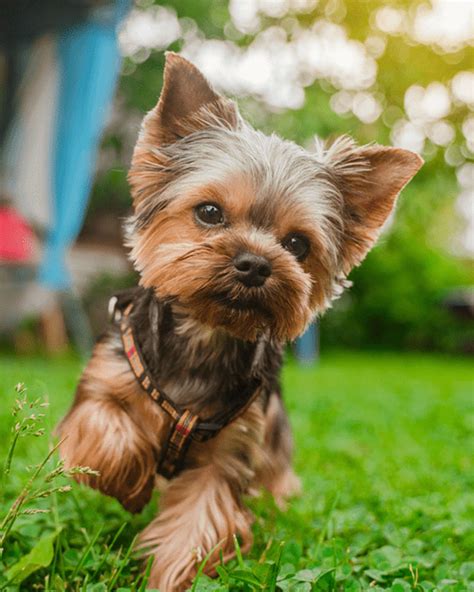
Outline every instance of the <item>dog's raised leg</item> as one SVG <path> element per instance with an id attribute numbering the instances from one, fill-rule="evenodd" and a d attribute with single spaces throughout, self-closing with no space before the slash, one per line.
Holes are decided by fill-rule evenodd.
<path id="1" fill-rule="evenodd" d="M 67 467 L 86 466 L 99 472 L 99 476 L 77 473 L 75 479 L 118 499 L 126 509 L 132 512 L 140 511 L 150 498 L 154 487 L 156 464 L 156 443 L 152 441 L 159 433 L 162 421 L 153 404 L 144 394 L 129 371 L 126 359 L 116 356 L 112 347 L 106 343 L 99 343 L 81 379 L 72 408 L 58 427 L 57 431 L 61 439 L 60 454 Z"/>

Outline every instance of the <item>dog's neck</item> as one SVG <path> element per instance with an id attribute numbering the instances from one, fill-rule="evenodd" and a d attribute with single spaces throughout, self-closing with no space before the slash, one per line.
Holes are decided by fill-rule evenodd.
<path id="1" fill-rule="evenodd" d="M 217 349 L 225 348 L 233 341 L 238 341 L 221 328 L 214 328 L 204 324 L 192 316 L 188 310 L 177 302 L 170 303 L 172 317 L 174 321 L 173 328 L 177 337 L 183 340 L 189 350 L 188 354 L 192 355 L 200 350 Z"/>
<path id="2" fill-rule="evenodd" d="M 263 343 L 243 341 L 232 336 L 223 329 L 204 326 L 196 320 L 178 303 L 165 302 L 155 297 L 149 289 L 137 293 L 134 306 L 134 326 L 142 352 L 150 372 L 157 382 L 176 403 L 204 416 L 225 409 L 228 404 L 236 398 L 246 385 L 252 374 L 258 374 L 270 390 L 276 382 L 281 362 L 281 346 L 264 337 Z"/>

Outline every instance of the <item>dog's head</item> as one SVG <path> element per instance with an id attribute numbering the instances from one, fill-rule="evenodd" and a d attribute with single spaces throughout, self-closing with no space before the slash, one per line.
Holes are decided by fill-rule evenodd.
<path id="1" fill-rule="evenodd" d="M 292 339 L 301 334 L 314 315 L 323 311 L 341 290 L 346 276 L 353 266 L 359 264 L 374 243 L 401 190 L 423 164 L 420 156 L 405 150 L 378 146 L 358 147 L 346 136 L 326 148 L 319 144 L 313 154 L 290 142 L 256 131 L 243 121 L 234 103 L 216 93 L 198 70 L 182 57 L 169 52 L 166 59 L 163 88 L 158 104 L 144 119 L 129 174 L 135 213 L 130 221 L 128 233 L 132 259 L 141 276 L 142 286 L 154 288 L 158 296 L 177 300 L 192 317 L 209 326 L 223 328 L 233 335 L 246 340 L 254 340 L 261 331 L 268 330 L 279 339 Z"/>

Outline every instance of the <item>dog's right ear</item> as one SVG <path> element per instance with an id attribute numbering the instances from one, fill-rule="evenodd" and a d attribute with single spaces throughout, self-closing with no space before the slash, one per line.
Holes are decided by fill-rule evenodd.
<path id="1" fill-rule="evenodd" d="M 424 162 L 418 154 L 405 149 L 375 145 L 358 147 L 350 137 L 342 137 L 326 150 L 325 163 L 331 173 L 343 199 L 344 230 L 340 252 L 340 262 L 343 273 L 348 274 L 353 267 L 359 265 L 376 241 L 386 220 L 393 209 L 399 193 L 418 171 Z"/>
<path id="2" fill-rule="evenodd" d="M 221 125 L 228 128 L 235 128 L 238 124 L 239 116 L 235 103 L 216 93 L 201 72 L 190 62 L 178 54 L 171 52 L 167 52 L 164 72 L 162 93 L 156 106 L 144 119 L 142 133 L 146 142 L 156 146 L 173 143 L 191 133 L 204 129 L 210 125 Z"/>

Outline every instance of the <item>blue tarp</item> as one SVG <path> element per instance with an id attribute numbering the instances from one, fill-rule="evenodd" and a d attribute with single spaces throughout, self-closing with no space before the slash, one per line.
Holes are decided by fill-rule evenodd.
<path id="1" fill-rule="evenodd" d="M 70 278 L 64 261 L 68 248 L 75 239 L 81 228 L 85 214 L 92 183 L 98 146 L 118 77 L 120 62 L 116 30 L 118 24 L 128 10 L 129 0 L 117 0 L 117 2 L 94 14 L 94 20 L 65 30 L 59 35 L 57 44 L 60 82 L 55 136 L 52 178 L 53 194 L 53 219 L 52 228 L 47 238 L 45 254 L 39 273 L 40 281 L 51 289 L 62 290 L 70 288 Z"/>

